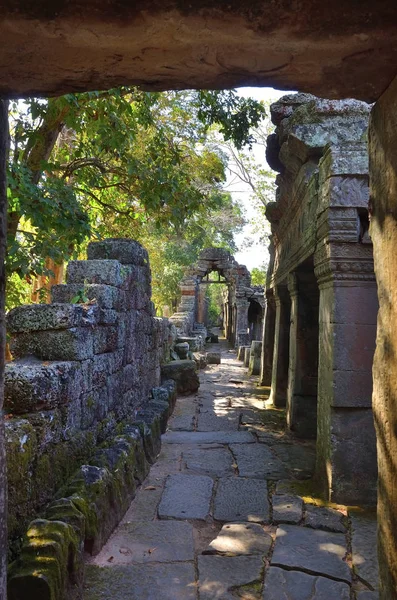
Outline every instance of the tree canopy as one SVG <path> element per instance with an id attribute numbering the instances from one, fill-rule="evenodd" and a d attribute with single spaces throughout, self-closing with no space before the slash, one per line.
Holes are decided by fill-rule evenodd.
<path id="1" fill-rule="evenodd" d="M 181 271 L 169 265 L 186 264 L 188 257 L 194 260 L 202 245 L 227 245 L 233 250 L 233 231 L 243 223 L 241 212 L 222 188 L 225 177 L 225 156 L 208 140 L 207 133 L 215 123 L 224 137 L 239 149 L 252 145 L 251 129 L 259 124 L 265 113 L 263 105 L 253 100 L 239 97 L 235 91 L 197 91 L 150 93 L 134 88 L 119 88 L 111 91 L 68 95 L 46 100 L 32 98 L 10 104 L 11 141 L 9 167 L 8 261 L 9 293 L 12 303 L 16 303 L 19 290 L 17 284 L 44 272 L 47 257 L 57 262 L 77 256 L 90 237 L 112 235 L 123 235 L 137 239 L 152 247 L 152 263 L 158 262 L 157 271 L 171 269 L 175 279 Z"/>

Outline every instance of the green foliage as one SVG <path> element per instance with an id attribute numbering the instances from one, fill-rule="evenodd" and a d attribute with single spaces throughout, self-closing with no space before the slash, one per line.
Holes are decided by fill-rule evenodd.
<path id="1" fill-rule="evenodd" d="M 220 92 L 198 91 L 147 93 L 135 88 L 119 88 L 105 92 L 92 92 L 42 100 L 33 98 L 10 104 L 11 141 L 9 171 L 8 259 L 9 301 L 16 302 L 21 298 L 16 277 L 23 281 L 46 272 L 45 259 L 50 258 L 57 263 L 77 256 L 88 239 L 98 236 L 125 235 L 140 240 L 155 251 L 162 247 L 165 259 L 153 259 L 169 282 L 169 290 L 158 295 L 158 303 L 175 296 L 176 284 L 187 261 L 195 259 L 203 244 L 233 246 L 233 232 L 242 224 L 242 214 L 221 187 L 225 179 L 226 156 L 207 141 L 207 131 L 217 122 L 226 140 L 232 140 L 239 148 L 252 142 L 250 131 L 264 116 L 264 107 L 254 100 L 241 98 L 232 90 Z"/>
<path id="2" fill-rule="evenodd" d="M 210 326 L 216 326 L 219 324 L 219 320 L 222 313 L 222 308 L 224 303 L 224 299 L 227 293 L 227 284 L 214 284 L 207 286 L 207 297 L 209 301 L 208 310 L 208 319 Z"/>
<path id="3" fill-rule="evenodd" d="M 266 278 L 267 266 L 268 265 L 262 264 L 259 268 L 255 267 L 251 270 L 251 281 L 252 285 L 264 286 L 266 282 Z"/>

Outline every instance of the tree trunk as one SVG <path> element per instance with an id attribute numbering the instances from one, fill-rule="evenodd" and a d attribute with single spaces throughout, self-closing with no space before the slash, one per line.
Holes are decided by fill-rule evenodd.
<path id="1" fill-rule="evenodd" d="M 8 101 L 0 98 L 0 600 L 6 600 L 7 553 L 7 489 L 6 466 L 4 431 L 4 420 L 2 411 L 4 396 L 4 371 L 6 340 L 5 313 L 5 264 L 7 220 L 7 201 L 6 168 L 9 141 L 8 120 Z"/>

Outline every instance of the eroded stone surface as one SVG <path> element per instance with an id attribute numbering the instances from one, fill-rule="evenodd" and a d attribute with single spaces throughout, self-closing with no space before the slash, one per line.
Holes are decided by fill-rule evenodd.
<path id="1" fill-rule="evenodd" d="M 220 478 L 215 498 L 214 518 L 221 521 L 235 521 L 264 522 L 269 519 L 269 506 L 267 496 L 268 491 L 266 482 L 258 479 L 246 479 L 239 477 Z"/>
<path id="2" fill-rule="evenodd" d="M 158 512 L 159 517 L 165 519 L 169 518 L 184 519 L 205 519 L 209 512 L 210 503 L 213 485 L 213 481 L 210 477 L 197 475 L 174 474 L 167 478 L 164 491 L 159 505 Z"/>
<path id="3" fill-rule="evenodd" d="M 328 579 L 318 576 L 314 576 L 298 571 L 289 571 L 275 567 L 270 567 L 265 577 L 265 583 L 263 595 L 263 600 L 350 600 L 350 586 L 345 583 Z"/>
<path id="4" fill-rule="evenodd" d="M 289 525 L 280 525 L 277 531 L 275 547 L 271 562 L 272 565 L 294 569 L 300 569 L 310 573 L 333 577 L 350 583 L 351 579 L 350 569 L 344 560 L 346 553 L 346 540 L 344 535 Z"/>
<path id="5" fill-rule="evenodd" d="M 198 560 L 199 580 L 199 592 L 200 600 L 234 600 L 237 596 L 233 593 L 233 589 L 252 583 L 261 581 L 264 567 L 261 557 L 249 557 L 245 556 L 233 557 L 207 556 L 199 556 Z"/>
<path id="6" fill-rule="evenodd" d="M 299 523 L 302 518 L 303 504 L 302 499 L 297 496 L 287 495 L 277 495 L 275 494 L 272 499 L 273 513 L 273 521 L 277 523 L 286 523 L 295 524 Z"/>
<path id="7" fill-rule="evenodd" d="M 271 536 L 263 530 L 259 524 L 246 522 L 240 523 L 229 523 L 223 526 L 217 537 L 210 543 L 206 554 L 247 555 L 266 555 L 270 549 L 272 542 Z"/>

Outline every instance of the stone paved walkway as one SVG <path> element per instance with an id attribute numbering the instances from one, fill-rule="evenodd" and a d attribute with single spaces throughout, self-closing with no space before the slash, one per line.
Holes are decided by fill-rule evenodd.
<path id="1" fill-rule="evenodd" d="M 162 451 L 120 525 L 97 557 L 89 560 L 84 600 L 377 600 L 376 525 L 373 516 L 360 511 L 348 512 L 345 507 L 334 508 L 318 506 L 306 498 L 315 459 L 314 443 L 296 440 L 285 430 L 283 413 L 266 406 L 267 396 L 256 385 L 225 341 L 221 341 L 222 365 L 209 367 L 200 374 L 201 386 L 197 395 L 178 399 L 175 411 L 163 440 Z"/>

